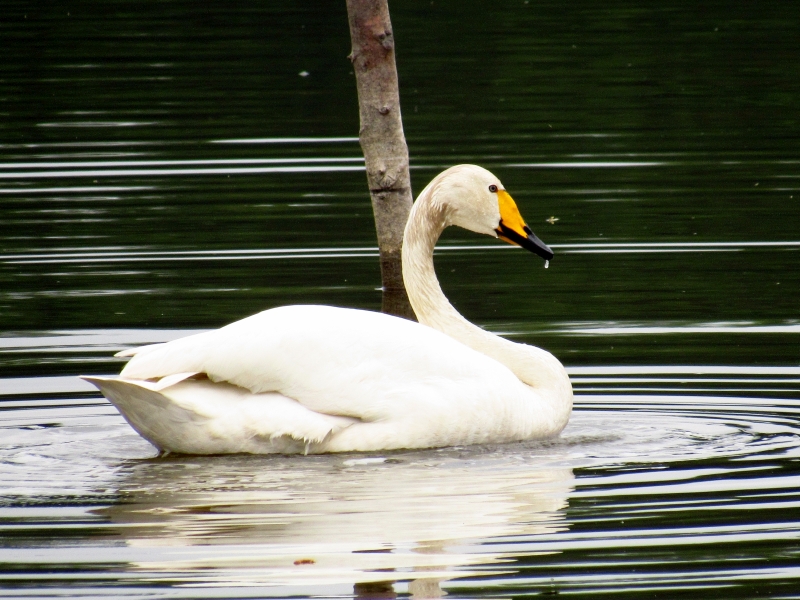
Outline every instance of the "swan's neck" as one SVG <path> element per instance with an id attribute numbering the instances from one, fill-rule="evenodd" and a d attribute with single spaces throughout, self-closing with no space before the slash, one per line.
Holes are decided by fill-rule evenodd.
<path id="1" fill-rule="evenodd" d="M 468 346 L 496 360 L 506 366 L 523 382 L 554 404 L 554 418 L 566 424 L 571 409 L 572 391 L 568 376 L 560 362 L 548 352 L 532 346 L 514 343 L 482 329 L 469 322 L 452 306 L 443 293 L 436 277 L 433 262 L 434 247 L 443 230 L 448 226 L 447 208 L 436 202 L 428 187 L 415 202 L 405 231 L 402 255 L 404 281 L 412 307 L 420 323 L 441 331 Z"/>

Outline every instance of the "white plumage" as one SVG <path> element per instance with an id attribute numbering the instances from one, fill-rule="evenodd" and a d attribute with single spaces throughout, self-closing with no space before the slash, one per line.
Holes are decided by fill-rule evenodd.
<path id="1" fill-rule="evenodd" d="M 562 365 L 550 354 L 537 348 L 504 340 L 469 323 L 446 301 L 433 272 L 432 250 L 442 230 L 452 223 L 508 240 L 546 256 L 549 251 L 527 228 L 510 197 L 491 173 L 476 166 L 462 165 L 441 173 L 419 196 L 406 229 L 403 254 L 404 279 L 419 323 L 368 311 L 320 306 L 288 306 L 268 310 L 214 331 L 119 353 L 133 357 L 118 378 L 88 377 L 119 410 L 137 432 L 163 451 L 203 454 L 244 452 L 257 453 L 326 452 L 431 447 L 513 441 L 556 435 L 567 424 L 572 402 L 571 386 Z"/>

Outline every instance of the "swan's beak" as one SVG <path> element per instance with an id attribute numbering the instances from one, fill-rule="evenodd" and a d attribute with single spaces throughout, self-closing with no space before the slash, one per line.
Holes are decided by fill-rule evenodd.
<path id="1" fill-rule="evenodd" d="M 525 222 L 511 196 L 504 189 L 497 192 L 501 218 L 499 225 L 495 231 L 500 239 L 528 250 L 549 261 L 554 257 L 553 251 L 532 232 Z"/>

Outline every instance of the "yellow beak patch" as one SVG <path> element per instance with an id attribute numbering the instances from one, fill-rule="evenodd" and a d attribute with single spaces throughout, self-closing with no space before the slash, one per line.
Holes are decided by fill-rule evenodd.
<path id="1" fill-rule="evenodd" d="M 534 253 L 548 261 L 552 259 L 554 255 L 553 251 L 531 231 L 520 214 L 515 202 L 508 193 L 503 190 L 497 192 L 499 209 L 501 219 L 495 231 L 499 238 L 513 245 L 517 245 Z"/>
<path id="2" fill-rule="evenodd" d="M 513 198 L 504 190 L 497 191 L 501 222 L 504 227 L 513 231 L 525 239 L 530 231 L 527 226 Z M 498 237 L 503 240 L 514 245 L 518 245 L 517 243 L 499 233 Z"/>

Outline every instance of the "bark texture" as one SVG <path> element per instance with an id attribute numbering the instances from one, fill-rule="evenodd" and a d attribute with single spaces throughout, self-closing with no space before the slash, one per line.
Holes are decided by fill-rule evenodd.
<path id="1" fill-rule="evenodd" d="M 394 40 L 390 20 L 387 0 L 347 0 L 347 5 L 352 45 L 351 59 L 356 77 L 359 103 L 360 125 L 359 139 L 365 158 L 367 175 L 374 215 L 379 248 L 383 291 L 383 312 L 414 319 L 403 284 L 401 258 L 403 232 L 413 201 L 410 181 L 408 151 L 402 127 Z"/>

